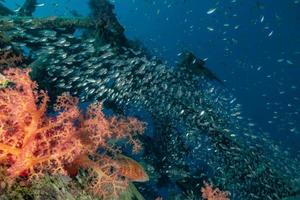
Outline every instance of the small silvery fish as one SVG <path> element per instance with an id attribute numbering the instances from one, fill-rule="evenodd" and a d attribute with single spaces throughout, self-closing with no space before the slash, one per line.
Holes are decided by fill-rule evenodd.
<path id="1" fill-rule="evenodd" d="M 213 9 L 209 9 L 207 12 L 208 16 L 209 15 L 215 12 L 217 8 L 211 8 Z"/>

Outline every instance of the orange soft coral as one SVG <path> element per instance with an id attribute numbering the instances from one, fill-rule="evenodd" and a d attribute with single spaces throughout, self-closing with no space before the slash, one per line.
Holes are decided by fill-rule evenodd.
<path id="1" fill-rule="evenodd" d="M 119 139 L 127 139 L 133 146 L 133 151 L 138 151 L 141 145 L 138 140 L 133 139 L 133 135 L 137 133 L 142 133 L 144 130 L 144 124 L 136 119 L 131 117 L 125 118 L 121 117 L 117 118 L 118 117 L 113 117 L 106 119 L 102 111 L 102 103 L 96 103 L 89 106 L 87 112 L 81 120 L 81 137 L 83 142 L 84 140 L 86 144 L 90 151 L 94 152 L 99 147 L 103 148 L 108 147 L 108 140 L 114 139 L 118 140 Z"/>
<path id="2" fill-rule="evenodd" d="M 58 97 L 54 108 L 58 113 L 57 117 L 46 115 L 48 96 L 46 92 L 38 90 L 37 84 L 30 79 L 29 74 L 30 70 L 10 69 L 4 73 L 6 78 L 13 82 L 15 86 L 0 89 L 0 164 L 7 167 L 8 176 L 12 182 L 19 176 L 24 176 L 29 179 L 42 177 L 45 173 L 55 174 L 57 173 L 75 175 L 80 167 L 89 171 L 90 179 L 89 190 L 105 199 L 112 198 L 116 198 L 126 187 L 129 181 L 148 181 L 148 176 L 141 166 L 136 162 L 126 157 L 118 155 L 118 151 L 109 146 L 109 140 L 115 140 L 124 139 L 133 145 L 133 151 L 138 151 L 141 146 L 140 142 L 134 138 L 135 133 L 140 133 L 144 131 L 144 124 L 135 118 L 113 117 L 107 119 L 102 112 L 102 104 L 98 103 L 90 105 L 86 113 L 80 113 L 78 106 L 78 99 L 65 94 Z M 96 152 L 98 148 L 104 149 L 105 152 L 110 152 L 111 156 L 105 154 L 99 155 Z"/>
<path id="3" fill-rule="evenodd" d="M 121 155 L 117 155 L 113 158 L 106 155 L 102 155 L 96 154 L 91 155 L 81 154 L 72 164 L 69 170 L 75 170 L 75 172 L 81 167 L 84 169 L 88 170 L 88 184 L 86 188 L 91 192 L 97 196 L 103 199 L 117 199 L 120 194 L 127 188 L 129 182 L 144 182 L 149 180 L 149 177 L 140 164 L 128 157 Z"/>
<path id="4" fill-rule="evenodd" d="M 111 158 L 107 156 L 94 155 L 92 161 L 88 155 L 81 155 L 73 164 L 73 165 L 77 164 L 87 170 L 88 170 L 88 184 L 86 189 L 102 199 L 117 199 L 120 194 L 127 188 L 128 184 L 128 180 L 124 177 L 120 175 L 119 171 L 119 167 L 117 162 Z"/>
<path id="5" fill-rule="evenodd" d="M 203 199 L 206 200 L 230 200 L 228 196 L 229 196 L 230 193 L 226 191 L 225 192 L 220 190 L 221 189 L 217 188 L 214 189 L 212 184 L 211 184 L 204 182 L 204 187 L 201 188 L 202 196 Z"/>
<path id="6" fill-rule="evenodd" d="M 97 103 L 89 106 L 86 114 L 81 116 L 80 121 L 80 138 L 84 146 L 84 152 L 71 164 L 73 165 L 67 167 L 70 173 L 75 175 L 79 168 L 80 167 L 89 170 L 89 181 L 90 183 L 87 188 L 90 191 L 104 199 L 116 199 L 126 188 L 129 181 L 136 181 L 143 182 L 148 180 L 150 178 L 139 164 L 131 159 L 124 156 L 120 156 L 118 151 L 109 146 L 109 140 L 115 140 L 126 139 L 133 147 L 133 151 L 135 152 L 139 150 L 141 146 L 140 142 L 133 137 L 137 133 L 142 133 L 144 130 L 144 124 L 136 119 L 130 117 L 126 118 L 122 117 L 112 117 L 107 119 L 102 112 L 102 103 Z M 105 154 L 101 155 L 94 154 L 98 148 L 100 148 L 110 152 L 114 156 L 110 157 Z"/>
<path id="7" fill-rule="evenodd" d="M 64 165 L 73 161 L 75 157 L 81 153 L 82 146 L 80 140 L 74 136 L 77 132 L 73 123 L 78 117 L 80 113 L 75 104 L 71 105 L 66 102 L 60 106 L 64 109 L 57 117 L 50 117 L 46 115 L 46 111 L 48 99 L 47 93 L 43 91 L 38 91 L 36 83 L 31 80 L 29 76 L 30 70 L 10 69 L 5 72 L 5 76 L 14 83 L 14 86 L 0 90 L 0 163 L 5 164 L 8 168 L 7 172 L 11 180 L 23 175 L 28 177 L 29 179 L 43 175 L 46 171 L 52 173 L 65 173 Z"/>

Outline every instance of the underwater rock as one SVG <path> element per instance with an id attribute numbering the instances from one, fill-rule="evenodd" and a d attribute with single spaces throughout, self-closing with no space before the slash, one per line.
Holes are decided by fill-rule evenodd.
<path id="1" fill-rule="evenodd" d="M 192 73 L 196 75 L 205 76 L 209 79 L 219 81 L 217 82 L 222 83 L 222 81 L 211 71 L 205 66 L 205 61 L 196 57 L 192 52 L 186 51 L 187 52 L 183 52 L 181 56 L 182 56 L 182 61 L 178 64 L 178 68 L 181 70 L 187 71 L 185 72 L 188 73 Z"/>
<path id="2" fill-rule="evenodd" d="M 15 185 L 10 189 L 1 190 L 0 197 L 1 200 L 10 200 L 14 199 L 23 200 L 99 200 L 101 199 L 91 195 L 84 190 L 80 184 L 66 176 L 46 176 L 41 180 L 34 182 L 30 187 L 26 186 Z M 126 191 L 120 196 L 119 200 L 130 200 L 134 199 L 139 200 L 145 200 L 132 183 L 130 183 Z"/>
<path id="3" fill-rule="evenodd" d="M 92 20 L 96 23 L 97 26 L 95 36 L 103 42 L 107 42 L 117 44 L 122 44 L 124 45 L 127 41 L 127 40 L 124 34 L 125 29 L 123 27 L 119 22 L 116 17 L 114 13 L 114 5 L 108 1 L 106 0 L 89 0 L 89 7 L 91 8 L 91 12 L 90 16 Z"/>
<path id="4" fill-rule="evenodd" d="M 32 16 L 33 12 L 36 10 L 37 0 L 26 0 L 21 8 L 19 9 L 18 14 L 20 16 Z"/>

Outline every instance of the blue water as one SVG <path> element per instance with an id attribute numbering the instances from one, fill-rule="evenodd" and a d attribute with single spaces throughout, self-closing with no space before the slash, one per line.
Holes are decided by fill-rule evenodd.
<path id="1" fill-rule="evenodd" d="M 276 140 L 293 149 L 293 153 L 300 149 L 300 92 L 300 28 L 299 24 L 300 16 L 300 2 L 296 0 L 285 1 L 279 0 L 266 1 L 260 0 L 253 1 L 231 0 L 222 1 L 200 0 L 166 0 L 162 1 L 142 0 L 115 0 L 116 13 L 121 23 L 125 28 L 127 37 L 141 41 L 155 55 L 173 65 L 179 60 L 177 54 L 185 50 L 191 50 L 199 57 L 207 60 L 207 67 L 213 70 L 238 99 L 238 103 L 242 104 L 245 118 L 262 130 L 271 134 Z M 33 15 L 38 16 L 50 16 L 61 15 L 70 16 L 70 11 L 74 10 L 83 15 L 88 15 L 89 11 L 87 0 L 39 0 L 41 5 Z M 10 7 L 16 9 L 24 1 L 12 0 L 5 3 Z M 206 13 L 211 9 L 217 9 L 211 14 Z"/>
<path id="2" fill-rule="evenodd" d="M 173 65 L 179 60 L 177 54 L 185 50 L 191 50 L 199 57 L 205 59 L 208 67 L 213 70 L 238 99 L 238 103 L 242 104 L 245 118 L 262 130 L 271 134 L 276 140 L 293 149 L 293 153 L 300 149 L 300 80 L 299 76 L 300 72 L 300 2 L 296 0 L 285 1 L 279 0 L 266 1 L 260 0 L 253 1 L 231 0 L 222 1 L 200 0 L 166 0 L 162 1 L 140 0 L 115 0 L 114 2 L 118 18 L 126 30 L 126 36 L 131 39 L 136 39 L 140 41 L 154 54 Z M 50 16 L 61 15 L 70 16 L 70 11 L 74 10 L 83 15 L 88 15 L 89 11 L 87 0 L 66 0 L 60 1 L 56 0 L 39 0 L 41 5 L 33 15 L 38 16 Z M 16 9 L 24 2 L 20 0 L 12 0 L 5 3 L 11 8 Z M 217 9 L 211 14 L 206 13 L 211 9 Z M 212 27 L 213 31 L 207 29 Z"/>
<path id="3" fill-rule="evenodd" d="M 300 116 L 300 88 L 300 77 L 300 28 L 298 24 L 300 17 L 300 4 L 295 1 L 284 1 L 280 0 L 268 1 L 234 1 L 189 0 L 183 1 L 116 1 L 116 11 L 122 24 L 125 25 L 127 35 L 131 38 L 139 39 L 156 54 L 173 64 L 178 59 L 177 54 L 186 49 L 191 50 L 201 58 L 208 58 L 207 66 L 215 72 L 222 80 L 226 80 L 226 85 L 235 95 L 243 106 L 244 114 L 263 131 L 268 132 L 278 141 L 282 141 L 288 146 L 299 150 Z M 212 8 L 216 8 L 215 12 L 209 15 L 206 12 Z M 279 63 L 280 59 L 290 60 L 293 64 L 289 64 L 285 61 Z M 215 31 L 209 31 L 206 27 L 211 27 Z M 270 32 L 274 33 L 269 37 Z"/>
<path id="4" fill-rule="evenodd" d="M 175 56 L 183 50 L 188 49 L 194 52 L 201 58 L 208 58 L 207 66 L 215 72 L 222 80 L 226 80 L 226 86 L 230 88 L 243 106 L 244 114 L 263 131 L 268 132 L 273 136 L 275 140 L 280 141 L 296 150 L 300 149 L 299 141 L 300 125 L 300 83 L 300 29 L 299 25 L 300 15 L 300 4 L 295 1 L 284 1 L 280 0 L 268 1 L 233 1 L 189 0 L 183 1 L 116 1 L 116 11 L 121 22 L 125 26 L 129 37 L 141 40 L 147 47 L 152 49 L 156 54 L 172 63 L 179 59 Z M 215 12 L 208 16 L 207 11 L 212 8 L 216 8 Z M 206 27 L 211 27 L 215 31 L 209 31 Z M 294 64 L 289 64 L 286 60 L 290 60 Z M 282 63 L 280 59 L 286 59 Z"/>

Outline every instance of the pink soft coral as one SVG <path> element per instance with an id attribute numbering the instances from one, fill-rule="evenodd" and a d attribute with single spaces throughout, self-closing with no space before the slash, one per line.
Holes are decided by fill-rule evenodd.
<path id="1" fill-rule="evenodd" d="M 141 146 L 138 140 L 133 139 L 133 135 L 144 132 L 144 124 L 139 121 L 135 118 L 130 117 L 126 118 L 120 117 L 111 117 L 107 119 L 104 115 L 102 111 L 102 103 L 96 103 L 90 105 L 85 115 L 82 116 L 81 121 L 81 128 L 80 132 L 82 141 L 84 141 L 88 150 L 94 152 L 98 147 L 104 148 L 108 148 L 108 140 L 114 139 L 118 140 L 121 139 L 125 139 L 129 141 L 133 146 L 133 151 L 138 151 Z"/>
<path id="2" fill-rule="evenodd" d="M 90 179 L 89 190 L 105 199 L 110 198 L 116 198 L 126 187 L 129 181 L 147 181 L 149 177 L 140 165 L 132 159 L 119 155 L 117 150 L 108 145 L 110 140 L 115 140 L 124 139 L 133 145 L 133 151 L 138 151 L 141 146 L 140 142 L 134 138 L 135 133 L 140 133 L 144 131 L 144 124 L 134 118 L 114 117 L 106 118 L 102 111 L 102 104 L 98 103 L 90 105 L 86 113 L 81 113 L 78 108 L 78 99 L 70 96 L 65 93 L 58 97 L 54 107 L 58 114 L 57 116 L 48 116 L 46 113 L 48 98 L 47 93 L 38 89 L 37 84 L 30 79 L 29 74 L 30 70 L 10 69 L 4 73 L 6 78 L 13 82 L 14 86 L 5 88 L 0 90 L 0 164 L 6 166 L 9 179 L 13 182 L 18 177 L 23 176 L 30 180 L 41 177 L 46 173 L 53 174 L 64 174 L 75 175 L 80 167 L 90 171 Z M 105 153 L 101 155 L 95 154 L 98 148 L 111 152 L 113 156 L 109 157 Z"/>
<path id="3" fill-rule="evenodd" d="M 143 182 L 148 180 L 150 178 L 139 164 L 133 160 L 127 157 L 119 155 L 119 151 L 113 148 L 109 144 L 109 140 L 115 140 L 126 139 L 133 147 L 133 151 L 136 152 L 140 150 L 141 146 L 140 142 L 133 137 L 137 133 L 142 133 L 144 130 L 144 123 L 141 122 L 134 118 L 114 117 L 106 118 L 102 111 L 102 104 L 98 103 L 89 105 L 87 112 L 80 117 L 80 127 L 79 136 L 84 146 L 84 151 L 71 165 L 67 167 L 70 173 L 70 174 L 76 174 L 80 166 L 81 167 L 89 170 L 89 181 L 90 183 L 87 188 L 96 195 L 104 199 L 116 199 L 127 187 L 129 181 L 136 181 Z M 94 154 L 98 148 L 100 148 L 113 154 L 113 158 L 104 154 L 100 155 Z"/>
<path id="4" fill-rule="evenodd" d="M 46 115 L 48 96 L 46 92 L 37 90 L 37 84 L 30 79 L 29 74 L 30 70 L 10 69 L 5 72 L 6 77 L 16 85 L 12 87 L 0 90 L 0 162 L 8 166 L 8 177 L 12 180 L 20 176 L 28 176 L 29 179 L 43 175 L 46 171 L 52 173 L 67 173 L 64 169 L 65 164 L 73 161 L 77 155 L 81 154 L 82 145 L 80 140 L 75 137 L 76 129 L 72 123 L 78 118 L 80 113 L 75 104 L 71 101 L 73 104 L 66 102 L 60 106 L 65 109 L 56 117 L 50 117 Z"/>
<path id="5" fill-rule="evenodd" d="M 201 188 L 202 196 L 203 199 L 206 200 L 230 200 L 228 196 L 229 196 L 229 192 L 225 191 L 222 191 L 218 188 L 216 188 L 214 189 L 212 184 L 207 184 L 209 183 L 204 182 L 204 187 Z"/>

